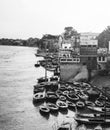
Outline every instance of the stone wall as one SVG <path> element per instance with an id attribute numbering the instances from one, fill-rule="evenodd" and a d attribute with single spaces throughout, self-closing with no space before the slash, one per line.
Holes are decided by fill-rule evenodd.
<path id="1" fill-rule="evenodd" d="M 74 77 L 80 72 L 81 66 L 80 64 L 77 64 L 73 63 L 75 64 L 70 63 L 72 64 L 69 63 L 67 64 L 60 64 L 60 73 L 61 81 L 68 81 L 72 78 Z"/>

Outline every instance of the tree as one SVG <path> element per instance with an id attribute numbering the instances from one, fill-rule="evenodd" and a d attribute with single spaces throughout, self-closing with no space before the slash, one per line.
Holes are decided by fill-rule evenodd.
<path id="1" fill-rule="evenodd" d="M 64 38 L 67 39 L 73 37 L 71 36 L 76 36 L 78 34 L 76 30 L 74 29 L 72 28 L 74 27 L 69 26 L 71 27 L 65 27 L 64 30 L 65 30 L 64 34 Z"/>
<path id="2" fill-rule="evenodd" d="M 104 47 L 108 48 L 108 44 L 110 40 L 110 26 L 106 26 L 108 27 L 103 31 L 102 30 L 102 34 L 101 32 L 97 38 L 98 40 L 98 46 L 100 47 Z"/>

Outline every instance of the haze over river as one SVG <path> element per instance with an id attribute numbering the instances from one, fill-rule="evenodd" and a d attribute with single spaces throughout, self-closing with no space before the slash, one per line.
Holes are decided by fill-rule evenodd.
<path id="1" fill-rule="evenodd" d="M 63 113 L 59 112 L 58 113 L 57 115 L 50 114 L 49 117 L 43 117 L 39 112 L 39 106 L 35 106 L 33 103 L 33 85 L 35 85 L 37 81 L 36 79 L 45 75 L 45 71 L 43 67 L 35 68 L 34 65 L 37 61 L 42 59 L 41 57 L 37 58 L 34 54 L 36 53 L 37 48 L 26 47 L 6 46 L 0 46 L 0 130 L 52 130 L 52 125 L 57 121 L 63 121 L 67 115 L 73 117 L 75 112 L 69 111 L 67 113 Z M 73 130 L 75 130 L 76 123 L 72 117 L 70 120 L 74 122 L 73 126 Z M 52 76 L 52 73 L 48 72 L 48 76 Z"/>

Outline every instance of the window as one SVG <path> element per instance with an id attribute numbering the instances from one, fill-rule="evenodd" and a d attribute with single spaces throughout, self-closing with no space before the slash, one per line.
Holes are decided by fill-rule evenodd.
<path id="1" fill-rule="evenodd" d="M 67 61 L 72 61 L 72 59 L 67 59 Z"/>
<path id="2" fill-rule="evenodd" d="M 61 61 L 66 61 L 66 59 L 61 59 Z"/>
<path id="3" fill-rule="evenodd" d="M 98 60 L 101 61 L 101 57 L 99 57 Z"/>
<path id="4" fill-rule="evenodd" d="M 102 61 L 105 61 L 105 57 L 102 57 Z"/>
<path id="5" fill-rule="evenodd" d="M 75 61 L 76 61 L 76 58 L 72 59 Z"/>
<path id="6" fill-rule="evenodd" d="M 80 60 L 81 59 L 77 58 L 77 62 L 80 62 Z"/>

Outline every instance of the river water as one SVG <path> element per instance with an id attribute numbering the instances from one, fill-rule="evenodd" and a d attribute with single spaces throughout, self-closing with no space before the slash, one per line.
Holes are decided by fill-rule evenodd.
<path id="1" fill-rule="evenodd" d="M 37 61 L 42 59 L 42 57 L 35 57 L 34 53 L 35 54 L 37 50 L 37 48 L 26 47 L 6 46 L 0 46 L 0 130 L 53 130 L 52 127 L 54 123 L 64 121 L 66 117 L 73 117 L 75 112 L 69 111 L 66 113 L 62 113 L 60 112 L 56 115 L 51 114 L 47 117 L 42 116 L 39 112 L 39 106 L 35 106 L 33 103 L 33 87 L 36 83 L 36 79 L 45 75 L 45 71 L 42 67 L 36 68 L 35 69 L 34 65 Z M 73 118 L 70 118 L 73 123 L 73 130 L 76 130 L 76 123 Z M 52 76 L 52 73 L 48 72 L 48 76 Z M 97 84 L 100 82 L 96 79 Z"/>
<path id="2" fill-rule="evenodd" d="M 45 71 L 42 67 L 36 68 L 35 69 L 34 65 L 37 61 L 42 59 L 43 58 L 38 58 L 33 54 L 35 54 L 37 49 L 36 48 L 26 47 L 6 46 L 0 46 L 0 130 L 52 130 L 52 127 L 55 122 L 64 118 L 67 114 L 58 113 L 58 115 L 49 115 L 49 117 L 44 117 L 40 115 L 38 106 L 34 106 L 33 101 L 33 87 L 36 83 L 36 79 L 45 75 Z M 50 76 L 53 74 L 48 72 L 48 76 Z"/>

